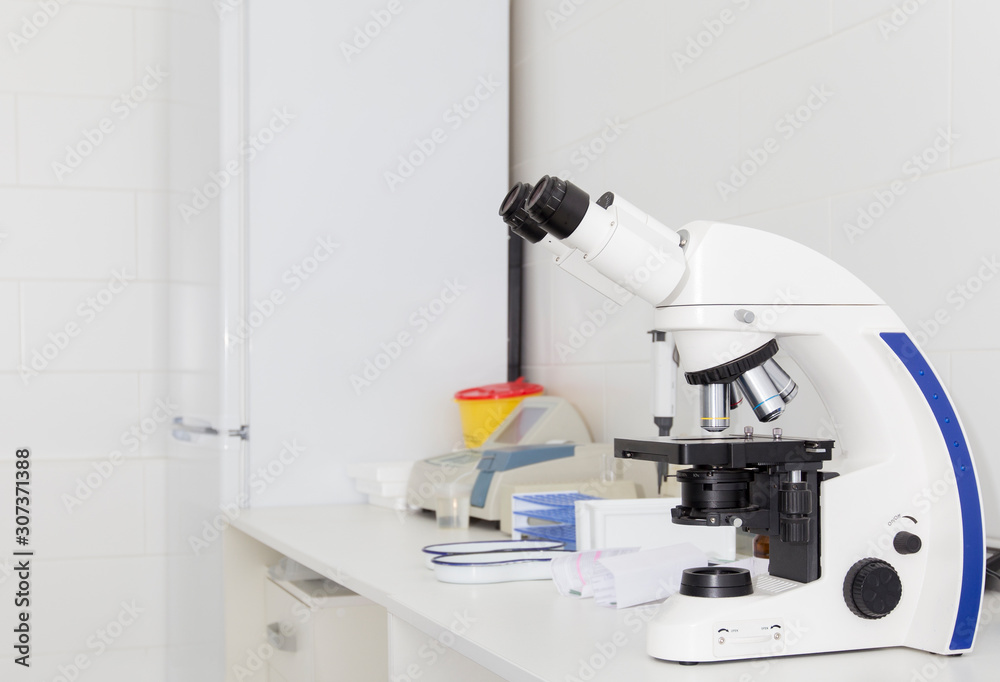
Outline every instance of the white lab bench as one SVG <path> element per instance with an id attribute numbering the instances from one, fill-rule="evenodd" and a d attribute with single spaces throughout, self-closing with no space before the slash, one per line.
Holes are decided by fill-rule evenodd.
<path id="1" fill-rule="evenodd" d="M 598 607 L 592 601 L 560 597 L 549 581 L 470 585 L 443 584 L 425 567 L 421 547 L 438 542 L 497 539 L 505 537 L 489 526 L 474 526 L 467 530 L 438 530 L 431 515 L 408 515 L 367 505 L 257 508 L 244 511 L 226 534 L 227 679 L 235 679 L 233 666 L 247 658 L 246 650 L 260 644 L 265 623 L 262 582 L 264 566 L 283 554 L 385 607 L 388 617 L 387 657 L 388 679 L 399 682 L 449 680 L 549 682 L 641 682 L 646 680 L 746 682 L 898 680 L 904 682 L 995 680 L 1000 663 L 1000 594 L 988 592 L 975 652 L 959 657 L 943 657 L 903 648 L 684 666 L 656 660 L 645 654 L 645 624 L 655 605 L 619 611 Z M 254 681 L 267 681 L 266 672 L 259 672 Z"/>

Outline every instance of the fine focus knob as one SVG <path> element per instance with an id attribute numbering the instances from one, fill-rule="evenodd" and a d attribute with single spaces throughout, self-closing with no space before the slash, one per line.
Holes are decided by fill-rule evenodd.
<path id="1" fill-rule="evenodd" d="M 802 544 L 810 542 L 809 522 L 809 518 L 801 518 L 797 519 L 780 519 L 779 532 L 782 541 L 794 544 Z"/>
<path id="2" fill-rule="evenodd" d="M 916 553 L 922 548 L 922 542 L 919 536 L 905 531 L 900 531 L 893 537 L 893 547 L 900 555 L 907 555 Z"/>
<path id="3" fill-rule="evenodd" d="M 900 601 L 902 589 L 900 578 L 894 568 L 885 561 L 869 558 L 858 561 L 849 571 L 844 582 L 844 597 L 847 605 L 855 615 L 868 619 L 882 618 L 893 610 Z"/>

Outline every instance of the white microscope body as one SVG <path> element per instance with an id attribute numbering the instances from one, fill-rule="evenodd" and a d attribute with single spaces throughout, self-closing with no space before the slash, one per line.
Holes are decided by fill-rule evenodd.
<path id="1" fill-rule="evenodd" d="M 697 221 L 675 232 L 610 193 L 594 203 L 577 187 L 546 175 L 523 202 L 525 230 L 537 225 L 575 250 L 605 279 L 655 305 L 655 330 L 671 332 L 690 383 L 704 383 L 702 424 L 712 433 L 726 429 L 733 383 L 762 422 L 776 418 L 795 394 L 794 384 L 772 359 L 777 346 L 791 357 L 817 390 L 836 426 L 837 442 L 744 435 L 699 439 L 616 440 L 616 455 L 693 465 L 694 478 L 681 479 L 683 503 L 674 512 L 675 522 L 728 525 L 771 536 L 771 574 L 753 579 L 752 593 L 689 589 L 668 598 L 648 628 L 647 651 L 656 658 L 688 663 L 901 646 L 952 655 L 972 650 L 981 605 L 984 580 L 985 540 L 980 492 L 968 442 L 947 392 L 895 313 L 862 282 L 831 260 L 791 240 L 746 227 Z M 753 479 L 748 485 L 716 484 L 727 476 Z M 510 224 L 512 211 L 510 194 L 500 212 Z M 718 570 L 708 581 L 729 580 Z M 750 453 L 768 451 L 761 460 Z"/>

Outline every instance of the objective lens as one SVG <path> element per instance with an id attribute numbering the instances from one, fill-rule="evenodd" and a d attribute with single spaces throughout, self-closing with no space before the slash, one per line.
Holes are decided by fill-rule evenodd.
<path id="1" fill-rule="evenodd" d="M 709 432 L 720 432 L 729 427 L 730 423 L 729 411 L 730 407 L 730 383 L 713 383 L 701 386 L 702 411 L 701 424 L 703 429 Z"/>
<path id="2" fill-rule="evenodd" d="M 771 379 L 778 391 L 781 398 L 786 404 L 792 401 L 796 397 L 798 388 L 796 384 L 784 370 L 772 358 L 766 361 L 762 366 L 764 370 Z"/>
<path id="3" fill-rule="evenodd" d="M 545 175 L 541 178 L 528 198 L 525 207 L 530 217 L 534 220 L 547 232 L 558 239 L 564 239 L 572 234 L 582 221 L 590 205 L 590 199 L 587 193 L 571 183 L 552 176 Z"/>
<path id="4" fill-rule="evenodd" d="M 514 233 L 531 243 L 537 243 L 548 235 L 528 214 L 524 207 L 526 201 L 532 191 L 532 187 L 525 183 L 517 183 L 511 189 L 502 202 L 499 213 L 504 221 Z"/>
<path id="5" fill-rule="evenodd" d="M 736 409 L 744 400 L 743 396 L 735 382 L 730 384 L 730 410 Z"/>
<path id="6" fill-rule="evenodd" d="M 747 399 L 759 421 L 768 422 L 778 418 L 784 409 L 784 401 L 781 397 L 778 389 L 768 374 L 761 365 L 744 373 L 736 380 L 739 388 Z"/>

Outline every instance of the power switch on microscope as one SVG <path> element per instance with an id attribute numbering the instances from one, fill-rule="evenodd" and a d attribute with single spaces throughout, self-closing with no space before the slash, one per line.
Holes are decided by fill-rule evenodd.
<path id="1" fill-rule="evenodd" d="M 907 555 L 916 553 L 922 548 L 922 542 L 919 536 L 905 531 L 900 531 L 893 537 L 893 547 L 900 555 Z"/>

